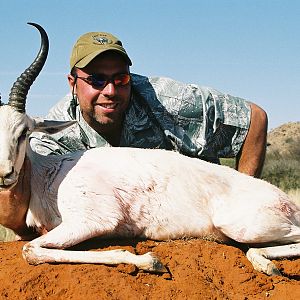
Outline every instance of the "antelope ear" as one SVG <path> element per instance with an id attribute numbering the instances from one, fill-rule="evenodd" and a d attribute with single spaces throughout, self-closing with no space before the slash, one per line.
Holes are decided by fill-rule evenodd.
<path id="1" fill-rule="evenodd" d="M 63 130 L 68 127 L 73 125 L 74 124 L 78 122 L 76 121 L 61 121 L 51 120 L 47 120 L 40 118 L 35 118 L 33 119 L 34 123 L 34 127 L 33 131 L 37 131 L 46 133 L 51 134 L 53 134 Z"/>

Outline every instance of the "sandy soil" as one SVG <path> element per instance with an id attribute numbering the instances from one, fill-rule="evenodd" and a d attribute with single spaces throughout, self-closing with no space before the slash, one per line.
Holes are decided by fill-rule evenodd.
<path id="1" fill-rule="evenodd" d="M 120 247 L 136 253 L 142 254 L 148 251 L 156 252 L 170 272 L 162 275 L 147 273 L 138 270 L 132 265 L 107 266 L 103 265 L 71 264 L 46 264 L 35 266 L 28 265 L 22 258 L 21 251 L 24 242 L 0 242 L 0 299 L 83 299 L 87 300 L 102 299 L 286 299 L 300 299 L 300 259 L 277 261 L 277 265 L 285 277 L 274 276 L 270 277 L 253 270 L 251 265 L 240 248 L 218 244 L 214 242 L 194 239 L 195 240 L 181 240 L 166 242 L 142 241 L 133 242 L 129 241 L 94 241 L 86 242 L 76 247 L 76 250 L 107 249 L 112 249 Z"/>

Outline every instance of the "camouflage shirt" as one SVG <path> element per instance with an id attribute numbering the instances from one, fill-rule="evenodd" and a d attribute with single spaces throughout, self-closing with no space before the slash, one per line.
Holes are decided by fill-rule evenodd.
<path id="1" fill-rule="evenodd" d="M 239 152 L 247 133 L 250 122 L 250 104 L 243 99 L 224 94 L 210 88 L 202 87 L 192 84 L 184 84 L 168 78 L 150 78 L 138 75 L 132 73 L 132 91 L 131 100 L 126 112 L 120 142 L 120 147 L 158 148 L 174 150 L 189 156 L 213 161 L 219 157 L 233 157 Z M 33 133 L 30 138 L 31 145 L 35 151 L 43 155 L 56 154 L 62 154 L 79 150 L 111 145 L 85 122 L 81 114 L 78 104 L 69 93 L 52 108 L 46 118 L 54 120 L 77 120 L 76 124 L 58 133 L 50 135 L 42 133 Z"/>

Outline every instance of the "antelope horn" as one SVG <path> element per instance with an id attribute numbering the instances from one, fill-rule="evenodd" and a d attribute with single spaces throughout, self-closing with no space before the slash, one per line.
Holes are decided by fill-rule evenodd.
<path id="1" fill-rule="evenodd" d="M 39 30 L 41 37 L 41 46 L 39 52 L 36 57 L 32 64 L 18 77 L 16 81 L 13 85 L 10 92 L 9 96 L 8 105 L 13 106 L 18 112 L 24 113 L 25 109 L 27 94 L 30 88 L 37 76 L 38 76 L 44 65 L 48 54 L 49 42 L 47 34 L 43 28 L 39 25 L 35 23 L 26 23 L 35 27 Z"/>

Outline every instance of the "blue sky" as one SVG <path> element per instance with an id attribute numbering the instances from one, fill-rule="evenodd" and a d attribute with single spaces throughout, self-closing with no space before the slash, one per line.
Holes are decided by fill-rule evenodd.
<path id="1" fill-rule="evenodd" d="M 300 0 L 212 0 L 208 1 L 196 0 L 174 1 L 168 0 L 105 0 L 74 0 L 70 1 L 56 0 L 47 1 L 39 0 L 0 0 L 0 16 L 1 20 L 0 35 L 1 44 L 0 51 L 0 89 L 2 100 L 6 101 L 12 84 L 24 69 L 31 63 L 39 48 L 40 39 L 37 31 L 25 23 L 34 22 L 43 26 L 49 35 L 50 43 L 50 51 L 45 67 L 28 94 L 27 107 L 28 113 L 35 116 L 46 114 L 49 108 L 69 91 L 66 76 L 69 71 L 69 57 L 73 45 L 80 35 L 89 31 L 108 31 L 119 37 L 122 41 L 133 62 L 131 71 L 139 74 L 151 76 L 166 76 L 180 81 L 212 87 L 220 91 L 251 100 L 265 109 L 269 116 L 269 130 L 287 122 L 300 120 Z"/>

